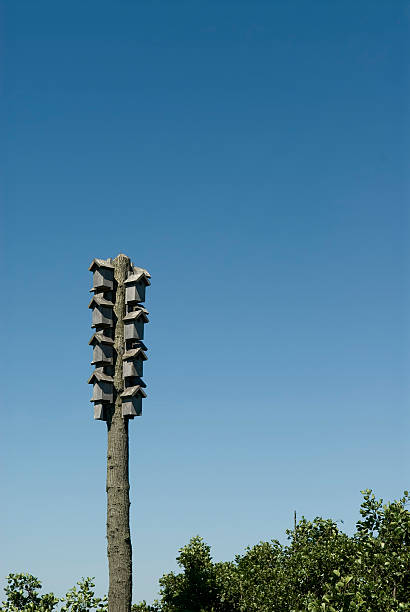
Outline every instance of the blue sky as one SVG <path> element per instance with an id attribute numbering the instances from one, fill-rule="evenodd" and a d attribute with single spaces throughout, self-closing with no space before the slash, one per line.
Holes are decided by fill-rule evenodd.
<path id="1" fill-rule="evenodd" d="M 371 488 L 383 499 L 397 498 L 408 485 L 409 389 L 408 213 L 405 207 L 408 115 L 408 7 L 403 2 L 97 1 L 63 3 L 2 0 L 2 36 L 3 230 L 4 267 L 2 479 L 3 502 L 0 511 L 3 528 L 1 574 L 27 570 L 41 578 L 46 588 L 62 594 L 82 575 L 96 576 L 98 593 L 107 589 L 105 526 L 105 424 L 93 421 L 87 380 L 91 367 L 88 265 L 93 257 L 113 257 L 122 251 L 153 274 L 146 304 L 151 314 L 145 337 L 150 356 L 145 369 L 148 396 L 142 418 L 131 423 L 130 468 L 135 601 L 155 597 L 158 577 L 174 568 L 178 549 L 198 532 L 211 544 L 215 560 L 229 559 L 257 541 L 278 538 L 292 525 L 293 513 L 344 519 L 344 528 L 350 532 L 359 516 L 360 489 Z"/>

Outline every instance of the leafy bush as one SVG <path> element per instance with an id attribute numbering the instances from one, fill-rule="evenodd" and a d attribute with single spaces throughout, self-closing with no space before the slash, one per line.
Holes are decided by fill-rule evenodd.
<path id="1" fill-rule="evenodd" d="M 53 593 L 39 595 L 39 590 L 42 586 L 41 582 L 36 578 L 29 574 L 10 574 L 7 578 L 7 585 L 5 589 L 6 599 L 2 604 L 1 611 L 8 612 L 51 612 L 57 609 L 58 604 L 62 602 L 61 612 L 90 612 L 93 610 L 97 610 L 101 612 L 107 612 L 107 598 L 96 598 L 93 590 L 94 584 L 91 578 L 84 578 L 77 583 L 79 588 L 74 587 L 68 591 L 65 597 L 60 599 L 55 597 Z"/>
<path id="2" fill-rule="evenodd" d="M 188 545 L 181 549 L 177 561 L 183 570 L 180 574 L 168 573 L 160 579 L 161 592 L 160 611 L 166 612 L 410 612 L 410 513 L 405 507 L 409 500 L 408 492 L 399 500 L 385 505 L 373 495 L 371 490 L 366 489 L 360 511 L 361 515 L 355 534 L 351 537 L 341 532 L 334 521 L 317 518 L 309 522 L 303 517 L 294 530 L 287 530 L 289 544 L 281 545 L 278 541 L 262 542 L 238 555 L 233 562 L 213 563 L 208 545 L 199 537 L 192 538 Z"/>
<path id="3" fill-rule="evenodd" d="M 21 574 L 10 574 L 7 578 L 7 585 L 5 589 L 6 600 L 0 609 L 5 612 L 48 612 L 54 610 L 60 600 L 55 597 L 53 593 L 46 594 L 40 596 L 38 592 L 42 585 L 38 579 L 29 574 L 19 573 Z"/>

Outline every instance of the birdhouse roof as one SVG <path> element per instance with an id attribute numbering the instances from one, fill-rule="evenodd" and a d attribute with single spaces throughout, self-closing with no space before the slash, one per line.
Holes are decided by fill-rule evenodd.
<path id="1" fill-rule="evenodd" d="M 88 308 L 92 308 L 94 303 L 101 306 L 105 306 L 113 308 L 114 306 L 113 302 L 109 301 L 104 298 L 99 294 L 95 294 L 92 298 L 88 306 Z"/>
<path id="2" fill-rule="evenodd" d="M 88 384 L 92 384 L 95 381 L 101 382 L 102 381 L 109 382 L 113 382 L 113 379 L 114 380 L 112 376 L 109 376 L 103 372 L 99 370 L 95 370 L 92 374 L 88 380 Z"/>
<path id="3" fill-rule="evenodd" d="M 95 269 L 100 267 L 110 269 L 114 269 L 114 265 L 112 264 L 110 260 L 106 260 L 97 258 L 94 258 L 91 263 L 89 267 L 89 271 L 94 271 Z"/>
<path id="4" fill-rule="evenodd" d="M 128 277 L 125 281 L 125 285 L 130 285 L 137 282 L 142 281 L 148 286 L 150 285 L 150 282 L 145 272 L 145 271 L 142 270 L 138 272 L 135 272 L 129 276 Z"/>
<path id="5" fill-rule="evenodd" d="M 146 360 L 148 359 L 145 353 L 141 347 L 136 348 L 126 351 L 123 355 L 123 360 L 128 360 L 133 359 L 137 357 L 145 361 Z"/>
<path id="6" fill-rule="evenodd" d="M 149 323 L 149 320 L 145 313 L 143 309 L 139 309 L 139 310 L 134 311 L 127 314 L 123 319 L 126 322 L 128 322 L 142 318 L 145 323 Z"/>
<path id="7" fill-rule="evenodd" d="M 151 278 L 151 276 L 149 272 L 147 270 L 137 266 L 133 265 L 132 264 L 132 269 L 134 273 L 136 273 L 143 272 L 147 278 Z"/>
<path id="8" fill-rule="evenodd" d="M 121 398 L 129 398 L 138 396 L 138 395 L 144 398 L 147 397 L 145 391 L 141 388 L 142 387 L 138 385 L 136 386 L 125 389 L 123 393 L 121 394 Z"/>
<path id="9" fill-rule="evenodd" d="M 89 345 L 94 345 L 98 343 L 112 345 L 114 344 L 114 340 L 111 338 L 107 336 L 102 332 L 98 332 L 94 333 L 89 342 Z"/>
<path id="10" fill-rule="evenodd" d="M 137 340 L 133 339 L 133 343 L 135 343 L 135 347 L 133 348 L 141 348 L 145 351 L 149 350 L 148 349 L 144 343 L 140 340 Z"/>
<path id="11" fill-rule="evenodd" d="M 136 310 L 140 310 L 146 314 L 149 314 L 149 312 L 142 304 L 138 304 Z M 132 312 L 136 312 L 133 310 L 129 311 Z"/>

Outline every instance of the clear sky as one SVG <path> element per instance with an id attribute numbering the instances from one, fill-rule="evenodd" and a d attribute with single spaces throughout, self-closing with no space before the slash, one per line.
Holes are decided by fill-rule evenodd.
<path id="1" fill-rule="evenodd" d="M 359 517 L 360 489 L 371 488 L 384 500 L 397 498 L 408 485 L 409 389 L 408 331 L 409 222 L 405 207 L 407 146 L 409 4 L 389 1 L 106 1 L 4 0 L 1 4 L 3 179 L 3 360 L 1 572 L 28 571 L 43 579 L 46 588 L 62 594 L 83 575 L 96 576 L 98 593 L 107 589 L 105 525 L 106 424 L 93 421 L 87 379 L 91 371 L 89 291 L 91 285 L 90 260 L 124 252 L 153 275 L 146 302 L 151 321 L 145 333 L 150 356 L 145 368 L 148 395 L 142 417 L 130 423 L 130 469 L 135 601 L 155 597 L 158 577 L 174 568 L 177 551 L 196 533 L 207 539 L 216 560 L 227 560 L 257 541 L 284 537 L 296 511 L 310 518 L 320 515 L 342 521 L 350 533 Z"/>

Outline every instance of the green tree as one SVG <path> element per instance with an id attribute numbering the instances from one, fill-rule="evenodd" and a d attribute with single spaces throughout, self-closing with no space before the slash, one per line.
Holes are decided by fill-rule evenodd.
<path id="1" fill-rule="evenodd" d="M 153 606 L 147 604 L 145 600 L 138 604 L 134 604 L 132 605 L 131 612 L 158 612 L 159 608 L 154 604 Z"/>
<path id="2" fill-rule="evenodd" d="M 188 545 L 180 549 L 177 564 L 184 569 L 183 573 L 178 574 L 170 573 L 163 576 L 160 580 L 162 603 L 162 611 L 167 612 L 199 612 L 212 608 L 216 603 L 216 596 L 217 592 L 215 578 L 215 572 L 210 553 L 210 548 L 201 537 L 197 536 L 191 539 Z"/>
<path id="3" fill-rule="evenodd" d="M 410 514 L 406 506 L 410 500 L 407 490 L 401 499 L 384 505 L 382 500 L 376 500 L 371 490 L 366 490 L 360 510 L 361 518 L 358 522 L 356 533 L 352 536 L 345 535 L 335 522 L 318 517 L 311 522 L 302 517 L 295 529 L 287 532 L 290 543 L 283 545 L 277 541 L 263 542 L 245 550 L 244 555 L 237 555 L 234 562 L 213 563 L 208 545 L 197 535 L 181 550 L 177 560 L 183 571 L 178 574 L 172 572 L 160 578 L 161 596 L 159 609 L 164 612 L 410 612 Z"/>
<path id="4" fill-rule="evenodd" d="M 277 541 L 261 542 L 235 557 L 234 561 L 214 563 L 211 556 L 211 549 L 198 535 L 179 551 L 177 560 L 182 572 L 165 574 L 160 580 L 160 600 L 151 606 L 144 601 L 132 606 L 132 612 L 410 612 L 410 513 L 407 508 L 409 497 L 407 490 L 401 499 L 386 504 L 376 499 L 371 490 L 365 490 L 356 531 L 351 537 L 343 533 L 334 521 L 318 517 L 310 522 L 303 517 L 293 530 L 287 530 L 288 543 L 284 545 Z M 10 574 L 5 592 L 7 597 L 1 610 L 5 612 L 52 612 L 60 601 L 51 593 L 40 596 L 41 582 L 29 574 Z M 76 612 L 107 611 L 107 599 L 95 597 L 92 578 L 82 579 L 62 600 L 63 606 L 60 612 Z"/>
<path id="5" fill-rule="evenodd" d="M 66 596 L 60 600 L 51 593 L 40 595 L 39 592 L 42 586 L 41 582 L 35 577 L 30 574 L 25 573 L 11 574 L 7 577 L 7 585 L 5 589 L 6 600 L 2 603 L 1 612 L 51 612 L 57 609 L 58 603 L 63 602 L 60 612 L 89 612 L 94 611 L 107 612 L 107 597 L 101 598 L 96 597 L 93 590 L 94 584 L 92 578 L 84 578 L 77 583 L 78 587 L 74 587 L 67 592 Z"/>
<path id="6" fill-rule="evenodd" d="M 1 610 L 5 612 L 50 612 L 54 610 L 60 600 L 51 593 L 40 595 L 39 591 L 42 587 L 41 582 L 35 577 L 27 573 L 20 573 L 16 574 L 10 573 L 7 578 L 7 584 L 4 590 L 6 596 L 6 600 L 2 602 Z"/>
<path id="7" fill-rule="evenodd" d="M 86 577 L 88 578 L 82 578 L 77 584 L 78 588 L 75 586 L 70 589 L 61 601 L 64 602 L 61 612 L 90 612 L 93 610 L 97 610 L 101 612 L 108 612 L 107 596 L 101 598 L 95 597 L 94 587 L 95 585 L 92 578 Z"/>

